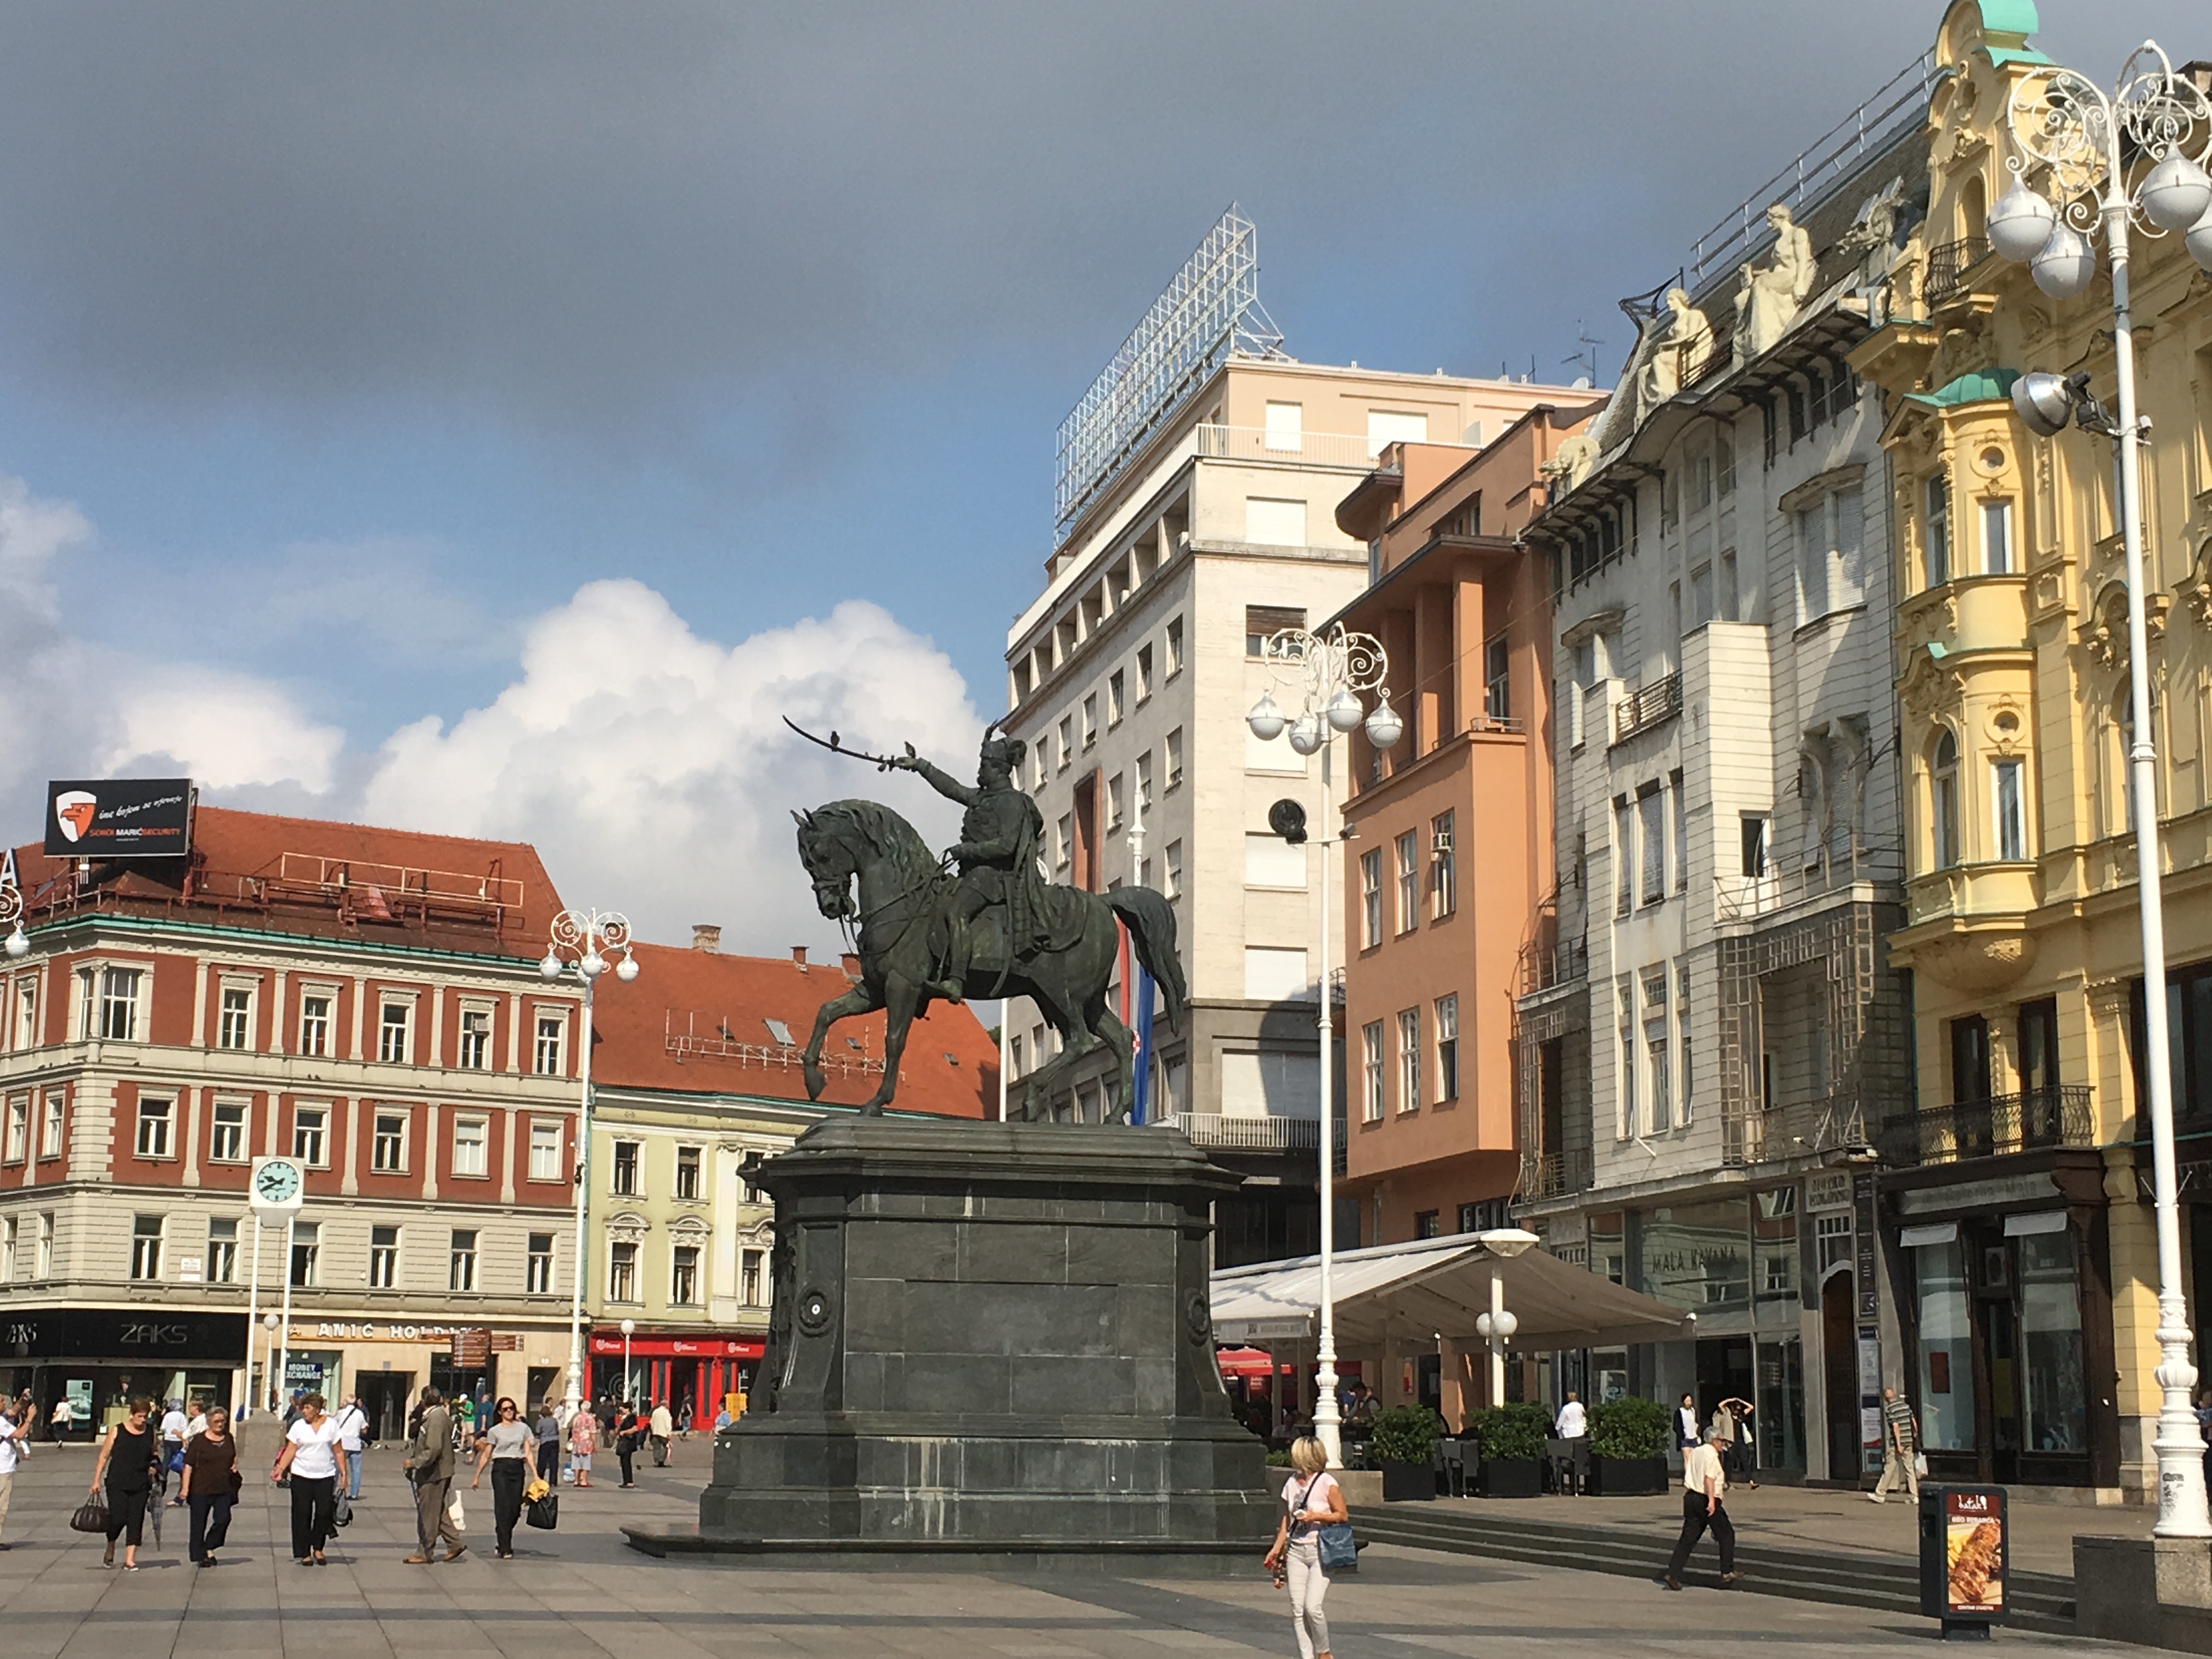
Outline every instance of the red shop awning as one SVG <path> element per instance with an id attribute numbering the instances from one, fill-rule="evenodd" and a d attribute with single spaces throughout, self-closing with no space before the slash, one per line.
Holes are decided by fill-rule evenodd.
<path id="1" fill-rule="evenodd" d="M 1224 1376 L 1237 1377 L 1267 1377 L 1274 1367 L 1269 1355 L 1262 1350 L 1247 1346 L 1220 1349 L 1217 1352 L 1217 1363 Z"/>
<path id="2" fill-rule="evenodd" d="M 676 1336 L 640 1332 L 628 1339 L 629 1353 L 634 1358 L 665 1358 L 701 1359 L 729 1358 L 755 1360 L 763 1358 L 765 1346 L 762 1340 L 696 1336 Z M 619 1358 L 624 1353 L 625 1340 L 620 1331 L 593 1331 L 589 1339 L 590 1351 L 593 1356 Z"/>

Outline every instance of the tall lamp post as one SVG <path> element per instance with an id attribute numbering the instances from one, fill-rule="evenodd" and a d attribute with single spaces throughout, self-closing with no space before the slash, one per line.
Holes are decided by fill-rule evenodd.
<path id="1" fill-rule="evenodd" d="M 1287 733 L 1290 746 L 1302 757 L 1320 753 L 1323 817 L 1320 837 L 1320 974 L 1319 977 L 1320 1125 L 1318 1166 L 1320 1268 L 1315 1430 L 1332 1468 L 1341 1468 L 1333 1297 L 1334 1107 L 1333 1076 L 1333 976 L 1330 961 L 1330 867 L 1335 849 L 1344 837 L 1335 832 L 1332 762 L 1334 738 L 1364 726 L 1376 750 L 1392 749 L 1402 736 L 1403 722 L 1388 702 L 1388 654 L 1373 635 L 1347 631 L 1340 624 L 1322 635 L 1297 629 L 1279 632 L 1265 641 L 1262 655 L 1278 683 L 1293 691 L 1299 712 L 1288 715 L 1267 691 L 1247 715 L 1248 729 L 1263 743 Z M 1362 693 L 1380 692 L 1373 711 L 1366 709 Z M 1304 839 L 1302 815 L 1287 839 Z"/>
<path id="2" fill-rule="evenodd" d="M 625 984 L 635 981 L 640 970 L 632 949 L 630 924 L 623 915 L 594 911 L 564 910 L 552 921 L 548 951 L 538 965 L 542 975 L 551 982 L 573 971 L 582 985 L 580 1031 L 579 1050 L 580 1112 L 574 1157 L 575 1246 L 566 1402 L 571 1415 L 582 1404 L 585 1361 L 583 1325 L 587 1257 L 587 1223 L 592 1095 L 591 1079 L 593 992 L 596 981 L 612 966 L 616 977 Z"/>
<path id="3" fill-rule="evenodd" d="M 2015 381 L 2011 398 L 2025 425 L 2049 438 L 2072 421 L 2115 442 L 2128 610 L 2131 721 L 2130 762 L 2144 980 L 2146 1091 L 2151 1131 L 2158 1261 L 2160 1412 L 2154 1444 L 2160 1464 L 2158 1536 L 2212 1537 L 2203 1471 L 2204 1443 L 2190 1403 L 2197 1377 L 2182 1279 L 2168 1038 L 2160 854 L 2142 562 L 2139 449 L 2149 425 L 2137 412 L 2130 283 L 2130 233 L 2180 234 L 2196 262 L 2212 270 L 2212 180 L 2202 165 L 2212 154 L 2212 101 L 2150 41 L 2128 58 L 2111 94 L 2076 71 L 2058 67 L 2020 81 L 2007 114 L 2016 154 L 2007 160 L 2016 181 L 1987 213 L 1987 238 L 2001 258 L 2027 263 L 2037 288 L 2057 300 L 2086 291 L 2095 274 L 2094 238 L 2102 231 L 2110 255 L 2118 410 L 2109 414 L 2087 390 L 2090 375 L 2029 373 Z"/>
<path id="4" fill-rule="evenodd" d="M 1477 1334 L 1486 1339 L 1490 1357 L 1490 1404 L 1492 1407 L 1506 1403 L 1506 1346 L 1517 1329 L 1517 1317 L 1504 1307 L 1503 1278 L 1495 1267 L 1490 1275 L 1490 1310 L 1477 1316 Z M 1519 1228 L 1492 1229 L 1476 1236 L 1489 1255 L 1500 1261 L 1513 1259 L 1542 1241 L 1537 1235 Z"/>

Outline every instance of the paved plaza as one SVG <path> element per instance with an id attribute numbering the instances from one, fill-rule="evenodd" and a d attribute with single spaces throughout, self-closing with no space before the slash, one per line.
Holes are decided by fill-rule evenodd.
<path id="1" fill-rule="evenodd" d="M 627 1548 L 617 1529 L 626 1521 L 679 1525 L 692 1516 L 707 1449 L 695 1439 L 669 1471 L 640 1470 L 640 1489 L 563 1492 L 561 1530 L 521 1534 L 517 1561 L 490 1559 L 489 1490 L 465 1494 L 472 1549 L 459 1564 L 408 1568 L 412 1516 L 392 1451 L 372 1453 L 363 1502 L 325 1570 L 296 1567 L 285 1555 L 287 1494 L 249 1487 L 220 1569 L 199 1572 L 185 1563 L 183 1510 L 167 1511 L 163 1545 L 146 1544 L 137 1575 L 102 1570 L 100 1540 L 65 1530 L 92 1468 L 88 1450 L 40 1449 L 18 1478 L 0 1565 L 0 1652 L 13 1659 L 374 1659 L 382 1656 L 505 1656 L 508 1659 L 761 1659 L 1000 1655 L 1014 1659 L 1094 1655 L 1290 1655 L 1297 1651 L 1283 1606 L 1255 1565 L 1249 1579 L 1202 1584 L 1129 1581 L 1079 1570 L 1045 1582 L 914 1570 L 856 1574 L 738 1568 L 710 1561 L 652 1560 Z M 1366 1551 L 1359 1576 L 1339 1580 L 1329 1598 L 1337 1657 L 1522 1655 L 1533 1640 L 1571 1654 L 1703 1653 L 1779 1642 L 1809 1651 L 1846 1644 L 1857 1651 L 1926 1652 L 1933 1626 L 1911 1618 L 1716 1591 L 1666 1592 L 1655 1583 L 1379 1547 Z M 2142 1651 L 2007 1632 L 2001 1643 L 2038 1653 Z"/>

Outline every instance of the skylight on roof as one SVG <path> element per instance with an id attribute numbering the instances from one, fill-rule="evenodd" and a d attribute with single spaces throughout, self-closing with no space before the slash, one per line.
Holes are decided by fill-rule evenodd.
<path id="1" fill-rule="evenodd" d="M 788 1027 L 783 1021 L 775 1018 L 765 1018 L 764 1023 L 776 1042 L 781 1046 L 787 1048 L 795 1046 L 792 1034 Z"/>

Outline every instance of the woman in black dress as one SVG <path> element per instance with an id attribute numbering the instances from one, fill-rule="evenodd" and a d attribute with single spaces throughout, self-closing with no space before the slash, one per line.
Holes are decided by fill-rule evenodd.
<path id="1" fill-rule="evenodd" d="M 143 1398 L 131 1401 L 125 1419 L 108 1430 L 100 1447 L 89 1493 L 95 1496 L 104 1494 L 109 1517 L 103 1565 L 113 1566 L 117 1539 L 125 1538 L 125 1571 L 137 1571 L 137 1556 L 160 1455 L 158 1436 L 149 1422 L 154 1401 Z"/>

